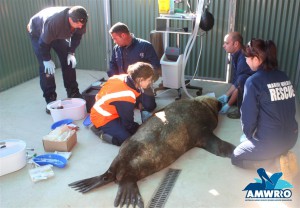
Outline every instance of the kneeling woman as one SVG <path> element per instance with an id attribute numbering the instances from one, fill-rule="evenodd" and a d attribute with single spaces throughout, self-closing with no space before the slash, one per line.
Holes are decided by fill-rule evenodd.
<path id="1" fill-rule="evenodd" d="M 291 178 L 297 173 L 297 165 L 295 155 L 290 152 L 286 154 L 296 143 L 298 135 L 298 125 L 295 119 L 296 112 L 295 103 L 295 93 L 291 82 L 285 73 L 278 69 L 277 56 L 277 50 L 273 41 L 266 41 L 259 39 L 253 39 L 248 44 L 244 51 L 247 63 L 253 71 L 257 72 L 246 80 L 243 101 L 241 109 L 241 120 L 243 131 L 247 139 L 239 145 L 234 151 L 232 158 L 232 164 L 245 168 L 258 168 L 270 165 L 279 164 L 277 158 L 280 159 L 281 171 L 284 172 L 284 176 Z"/>
<path id="2" fill-rule="evenodd" d="M 90 117 L 93 124 L 92 130 L 105 141 L 112 144 L 120 146 L 125 140 L 135 133 L 139 126 L 139 124 L 134 121 L 134 108 L 138 105 L 137 100 L 140 95 L 142 90 L 147 88 L 153 83 L 154 70 L 150 64 L 142 62 L 138 62 L 129 66 L 127 72 L 128 74 L 115 75 L 109 78 L 107 82 L 103 86 L 96 96 L 96 101 L 91 110 Z"/>

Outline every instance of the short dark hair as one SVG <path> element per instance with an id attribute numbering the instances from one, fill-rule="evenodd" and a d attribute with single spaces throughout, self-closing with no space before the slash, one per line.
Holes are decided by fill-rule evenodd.
<path id="1" fill-rule="evenodd" d="M 129 29 L 127 25 L 121 22 L 118 22 L 112 26 L 109 31 L 110 34 L 115 33 L 119 34 L 124 33 L 130 34 L 128 33 L 130 33 Z"/>
<path id="2" fill-rule="evenodd" d="M 128 66 L 127 74 L 128 73 L 131 77 L 135 82 L 138 78 L 148 79 L 150 76 L 154 77 L 154 70 L 151 64 L 143 62 L 138 62 L 136 63 Z"/>
<path id="3" fill-rule="evenodd" d="M 240 43 L 241 47 L 243 47 L 243 39 L 242 35 L 238 32 L 232 32 L 231 35 L 232 41 L 235 42 L 236 42 L 236 41 Z"/>
<path id="4" fill-rule="evenodd" d="M 277 69 L 278 67 L 277 53 L 277 49 L 275 43 L 271 40 L 267 40 L 265 41 L 261 39 L 251 39 L 248 43 L 244 50 L 243 50 L 245 57 L 255 57 L 259 58 L 262 62 L 261 67 L 265 70 L 270 70 Z"/>
<path id="5" fill-rule="evenodd" d="M 85 8 L 81 6 L 75 6 L 71 7 L 68 13 L 70 18 L 75 22 L 81 22 L 82 24 L 86 24 L 87 20 L 88 20 L 88 16 L 87 12 Z"/>

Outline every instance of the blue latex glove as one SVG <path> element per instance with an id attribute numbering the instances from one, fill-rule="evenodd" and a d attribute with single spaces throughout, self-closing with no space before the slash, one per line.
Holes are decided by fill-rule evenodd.
<path id="1" fill-rule="evenodd" d="M 147 111 L 143 111 L 145 110 L 141 111 L 141 115 L 142 123 L 144 123 L 148 118 L 152 116 L 152 113 Z"/>
<path id="2" fill-rule="evenodd" d="M 240 141 L 241 143 L 248 140 L 245 134 L 242 134 L 240 138 Z"/>
<path id="3" fill-rule="evenodd" d="M 75 68 L 77 63 L 75 56 L 72 54 L 68 54 L 67 59 L 67 63 L 68 65 L 72 64 L 72 68 Z"/>
<path id="4" fill-rule="evenodd" d="M 221 114 L 226 114 L 230 108 L 231 107 L 227 104 L 225 104 L 219 112 Z"/>
<path id="5" fill-rule="evenodd" d="M 225 94 L 221 95 L 223 96 L 218 97 L 218 101 L 220 101 L 223 105 L 227 103 L 228 101 L 229 96 L 228 96 Z"/>
<path id="6" fill-rule="evenodd" d="M 46 74 L 50 74 L 51 75 L 55 73 L 55 65 L 53 61 L 51 60 L 47 61 L 43 61 L 44 67 L 45 65 L 45 69 L 44 71 Z"/>

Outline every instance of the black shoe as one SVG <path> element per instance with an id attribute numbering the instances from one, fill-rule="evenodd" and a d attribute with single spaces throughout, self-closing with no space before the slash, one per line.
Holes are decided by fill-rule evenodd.
<path id="1" fill-rule="evenodd" d="M 93 125 L 90 129 L 102 140 L 108 143 L 113 144 L 112 142 L 113 138 L 111 135 L 107 134 L 106 134 L 101 130 L 99 129 L 101 128 L 97 128 Z"/>
<path id="2" fill-rule="evenodd" d="M 227 117 L 233 119 L 239 119 L 241 116 L 240 111 L 237 109 L 227 114 Z"/>
<path id="3" fill-rule="evenodd" d="M 54 94 L 52 94 L 48 97 L 46 97 L 46 101 L 47 105 L 52 102 L 55 101 L 56 101 L 57 96 L 55 92 Z M 49 109 L 48 110 L 46 106 L 46 113 L 50 115 L 51 113 Z"/>
<path id="4" fill-rule="evenodd" d="M 50 110 L 46 107 L 46 113 L 50 115 L 51 115 L 51 114 Z"/>
<path id="5" fill-rule="evenodd" d="M 69 93 L 68 91 L 67 95 L 68 93 L 68 98 L 79 98 L 83 99 L 83 97 L 81 93 L 80 93 L 78 89 L 76 90 L 74 90 Z"/>
<path id="6" fill-rule="evenodd" d="M 90 129 L 92 130 L 94 134 L 96 134 L 99 138 L 103 133 L 103 131 L 99 128 L 97 128 L 93 125 Z"/>

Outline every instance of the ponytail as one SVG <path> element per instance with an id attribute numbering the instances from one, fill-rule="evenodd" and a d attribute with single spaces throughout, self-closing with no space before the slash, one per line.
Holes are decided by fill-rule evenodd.
<path id="1" fill-rule="evenodd" d="M 277 54 L 277 50 L 274 42 L 270 40 L 266 40 L 265 43 L 265 61 L 263 61 L 262 65 L 265 70 L 270 70 L 277 69 L 278 67 Z"/>

